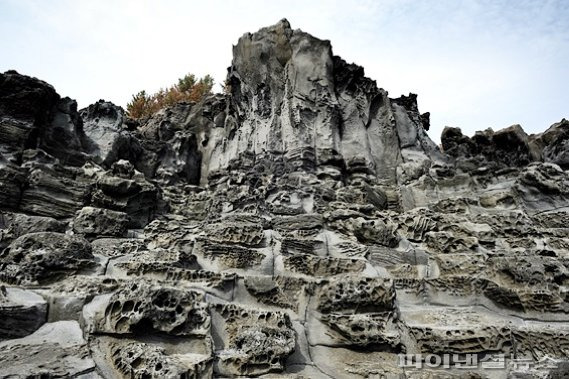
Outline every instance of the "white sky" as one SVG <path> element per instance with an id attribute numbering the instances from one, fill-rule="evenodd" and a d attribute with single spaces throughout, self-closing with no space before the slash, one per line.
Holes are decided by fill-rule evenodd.
<path id="1" fill-rule="evenodd" d="M 394 97 L 411 92 L 417 93 L 421 112 L 431 111 L 431 138 L 438 141 L 444 125 L 461 127 L 467 135 L 489 127 L 497 129 L 519 122 L 529 134 L 545 130 L 549 125 L 569 116 L 569 0 L 470 0 L 292 1 L 254 1 L 96 0 L 0 0 L 0 71 L 15 69 L 21 73 L 37 77 L 54 85 L 60 95 L 77 99 L 81 108 L 102 98 L 125 107 L 132 94 L 142 90 L 153 91 L 171 84 L 189 71 L 199 76 L 209 73 L 220 83 L 224 80 L 231 58 L 231 47 L 244 32 L 253 32 L 286 17 L 292 25 L 323 39 L 331 40 L 335 54 L 363 66 L 367 74 Z"/>

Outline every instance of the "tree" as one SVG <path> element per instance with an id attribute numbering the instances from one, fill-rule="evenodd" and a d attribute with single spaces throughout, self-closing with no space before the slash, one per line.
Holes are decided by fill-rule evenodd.
<path id="1" fill-rule="evenodd" d="M 189 91 L 193 88 L 196 83 L 196 80 L 195 75 L 191 74 L 187 74 L 182 78 L 178 79 L 178 89 L 183 92 L 185 92 Z"/>
<path id="2" fill-rule="evenodd" d="M 213 78 L 209 74 L 197 80 L 194 74 L 188 74 L 179 79 L 177 84 L 161 90 L 149 96 L 145 91 L 141 91 L 134 95 L 131 101 L 127 105 L 127 112 L 129 116 L 134 119 L 140 119 L 150 116 L 165 107 L 170 106 L 182 101 L 195 102 L 199 102 L 206 96 L 212 93 L 214 82 Z"/>
<path id="3" fill-rule="evenodd" d="M 138 119 L 143 118 L 149 116 L 155 112 L 154 102 L 151 96 L 147 95 L 145 91 L 143 90 L 132 96 L 132 100 L 127 105 L 127 110 L 128 114 L 131 118 Z"/>

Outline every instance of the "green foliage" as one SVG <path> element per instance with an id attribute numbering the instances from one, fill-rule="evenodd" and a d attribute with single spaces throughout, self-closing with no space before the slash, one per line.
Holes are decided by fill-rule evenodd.
<path id="1" fill-rule="evenodd" d="M 141 119 L 152 115 L 162 108 L 173 105 L 181 101 L 198 102 L 211 93 L 214 83 L 213 79 L 209 74 L 197 80 L 194 74 L 188 74 L 179 79 L 177 84 L 165 89 L 161 89 L 157 92 L 151 95 L 147 94 L 144 90 L 134 94 L 131 101 L 127 105 L 127 112 L 129 116 L 134 119 Z"/>
<path id="2" fill-rule="evenodd" d="M 191 91 L 191 90 L 194 86 L 196 84 L 196 80 L 195 75 L 191 74 L 187 74 L 182 78 L 178 79 L 178 89 L 183 92 Z"/>

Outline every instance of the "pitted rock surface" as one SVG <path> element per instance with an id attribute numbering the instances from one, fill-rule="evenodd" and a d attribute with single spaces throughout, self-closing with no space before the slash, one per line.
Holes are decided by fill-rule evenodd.
<path id="1" fill-rule="evenodd" d="M 420 113 L 416 94 L 392 98 L 357 66 L 333 55 L 330 42 L 291 28 L 285 19 L 275 25 L 242 36 L 234 47 L 227 79 L 227 93 L 208 96 L 199 103 L 179 103 L 143 120 L 129 120 L 122 108 L 102 100 L 80 111 L 70 98 L 61 98 L 49 84 L 10 70 L 0 77 L 0 377 L 163 378 L 246 377 L 283 378 L 558 378 L 569 373 L 569 123 L 564 119 L 538 135 L 527 135 L 519 125 L 464 136 L 459 128 L 445 128 L 440 148 L 428 137 L 429 113 Z M 500 354 L 504 357 L 502 368 L 489 370 L 482 365 Z M 452 357 L 448 370 L 432 367 L 433 358 Z M 419 356 L 419 361 L 402 367 L 400 354 Z M 479 363 L 463 369 L 459 364 L 473 358 Z"/>

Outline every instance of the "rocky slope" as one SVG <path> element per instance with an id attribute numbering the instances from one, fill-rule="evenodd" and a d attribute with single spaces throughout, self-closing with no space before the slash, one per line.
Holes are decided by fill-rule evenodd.
<path id="1" fill-rule="evenodd" d="M 10 71 L 0 75 L 0 282 L 0 377 L 163 378 L 185 377 L 394 378 L 452 378 L 563 377 L 569 373 L 569 124 L 565 119 L 538 135 L 528 136 L 519 126 L 481 132 L 470 138 L 455 128 L 444 129 L 441 150 L 428 138 L 429 114 L 419 114 L 416 94 L 392 99 L 357 67 L 333 55 L 330 43 L 290 27 L 285 21 L 239 38 L 228 75 L 229 94 L 212 96 L 197 104 L 181 103 L 139 123 L 128 119 L 121 108 L 103 100 L 80 111 L 70 98 L 61 98 L 48 83 Z M 419 361 L 401 365 L 401 354 L 420 354 Z M 450 369 L 435 363 L 446 358 Z"/>

